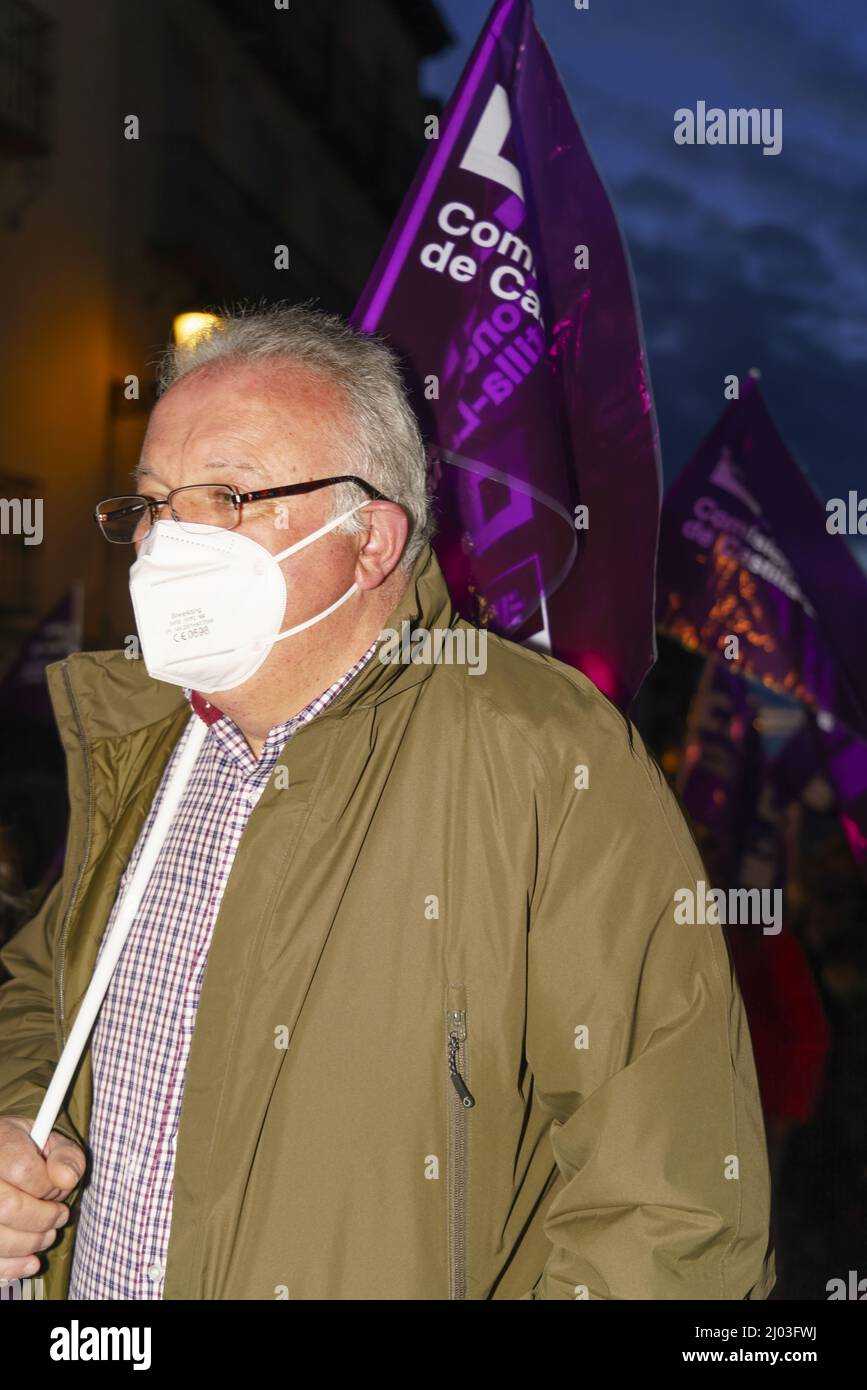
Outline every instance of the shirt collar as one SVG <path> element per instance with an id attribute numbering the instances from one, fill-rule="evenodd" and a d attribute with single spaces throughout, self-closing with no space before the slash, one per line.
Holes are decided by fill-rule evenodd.
<path id="1" fill-rule="evenodd" d="M 266 749 L 277 744 L 282 748 L 282 744 L 300 727 L 322 712 L 363 668 L 372 657 L 379 641 L 379 634 L 366 652 L 339 678 L 295 715 L 271 729 L 266 740 Z M 186 688 L 184 694 L 196 715 L 209 727 L 224 719 L 233 724 L 229 717 L 200 692 Z"/>

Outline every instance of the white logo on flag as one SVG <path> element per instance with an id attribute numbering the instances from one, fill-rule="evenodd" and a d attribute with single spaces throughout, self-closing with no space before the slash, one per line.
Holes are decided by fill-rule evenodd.
<path id="1" fill-rule="evenodd" d="M 511 117 L 506 90 L 501 84 L 494 84 L 483 113 L 461 161 L 460 167 L 487 179 L 497 182 L 525 202 L 520 172 L 514 164 L 500 153 L 511 128 Z"/>

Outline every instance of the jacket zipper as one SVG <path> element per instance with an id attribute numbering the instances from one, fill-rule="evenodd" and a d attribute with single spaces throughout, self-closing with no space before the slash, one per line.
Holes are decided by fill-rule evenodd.
<path id="1" fill-rule="evenodd" d="M 466 1258 L 468 1139 L 467 1111 L 476 1104 L 465 1079 L 469 1076 L 469 1053 L 465 987 L 450 985 L 446 1019 L 447 1025 L 447 1055 L 449 1076 L 453 1088 L 448 1095 L 449 1122 L 448 1135 L 448 1232 L 449 1300 L 465 1300 L 467 1296 Z"/>
<path id="2" fill-rule="evenodd" d="M 90 854 L 92 831 L 92 791 L 90 758 L 81 715 L 69 675 L 68 666 L 64 663 L 62 673 L 67 693 L 75 718 L 84 758 L 86 805 L 85 841 L 81 861 L 78 868 L 69 903 L 62 923 L 58 953 L 57 989 L 58 993 L 61 1047 L 65 1045 L 64 976 L 67 934 L 78 892 Z"/>

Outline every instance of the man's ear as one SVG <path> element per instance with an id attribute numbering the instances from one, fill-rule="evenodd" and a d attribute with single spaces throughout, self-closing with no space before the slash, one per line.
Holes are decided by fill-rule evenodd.
<path id="1" fill-rule="evenodd" d="M 408 536 L 409 526 L 406 514 L 399 505 L 386 501 L 374 501 L 364 507 L 359 514 L 369 523 L 369 531 L 361 539 L 356 561 L 355 580 L 360 590 L 371 590 L 382 584 L 395 570 L 403 553 Z"/>

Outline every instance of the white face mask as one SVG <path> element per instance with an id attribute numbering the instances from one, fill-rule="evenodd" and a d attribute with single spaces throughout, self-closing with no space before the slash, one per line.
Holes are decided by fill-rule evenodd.
<path id="1" fill-rule="evenodd" d="M 357 591 L 355 583 L 327 609 L 281 633 L 287 601 L 287 585 L 279 562 L 326 534 L 366 503 L 359 504 L 277 554 L 236 530 L 220 530 L 199 524 L 155 521 L 130 569 L 130 590 L 145 666 L 153 678 L 206 693 L 234 689 L 249 679 L 267 659 L 274 642 L 304 630 L 330 615 Z"/>

